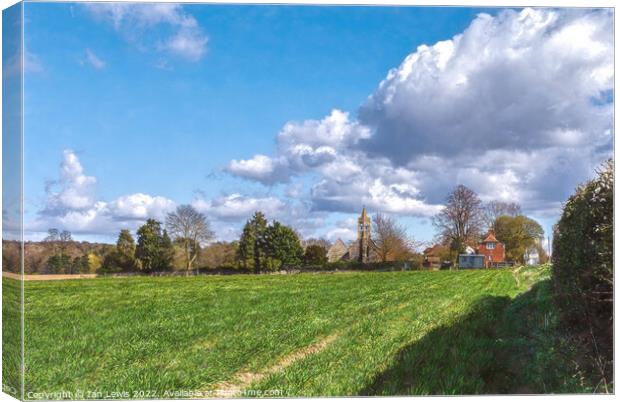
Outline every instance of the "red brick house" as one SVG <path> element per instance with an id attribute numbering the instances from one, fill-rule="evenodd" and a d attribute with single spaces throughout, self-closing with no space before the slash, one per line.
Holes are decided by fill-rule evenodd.
<path id="1" fill-rule="evenodd" d="M 477 250 L 477 254 L 485 256 L 485 267 L 490 267 L 495 265 L 499 263 L 505 263 L 505 248 L 504 244 L 500 242 L 496 239 L 494 231 L 490 230 L 487 235 L 485 239 L 480 243 Z"/>

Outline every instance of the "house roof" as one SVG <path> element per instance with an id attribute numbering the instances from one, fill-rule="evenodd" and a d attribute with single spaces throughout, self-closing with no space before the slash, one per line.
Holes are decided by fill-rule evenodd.
<path id="1" fill-rule="evenodd" d="M 446 247 L 440 244 L 436 244 L 432 246 L 425 249 L 423 252 L 424 255 L 431 255 L 433 254 L 442 252 L 445 248 Z"/>
<path id="2" fill-rule="evenodd" d="M 498 241 L 495 236 L 493 231 L 490 231 L 487 236 L 483 241 L 483 243 L 492 242 L 493 242 L 497 243 Z"/>
<path id="3" fill-rule="evenodd" d="M 339 246 L 346 247 L 345 243 L 339 238 L 338 238 L 332 247 L 337 245 Z"/>

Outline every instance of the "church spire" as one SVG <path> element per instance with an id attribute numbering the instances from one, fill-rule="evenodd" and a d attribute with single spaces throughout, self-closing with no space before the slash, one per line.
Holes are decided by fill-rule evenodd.
<path id="1" fill-rule="evenodd" d="M 365 207 L 364 205 L 360 216 L 358 219 L 358 249 L 357 253 L 358 261 L 366 264 L 369 260 L 370 247 L 369 246 L 371 234 L 371 220 L 366 211 Z"/>

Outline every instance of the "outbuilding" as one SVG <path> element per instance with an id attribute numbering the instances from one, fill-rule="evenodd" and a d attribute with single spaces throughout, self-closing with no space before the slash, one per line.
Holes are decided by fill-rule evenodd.
<path id="1" fill-rule="evenodd" d="M 460 254 L 458 260 L 458 267 L 461 269 L 477 269 L 485 267 L 485 256 L 478 254 Z"/>

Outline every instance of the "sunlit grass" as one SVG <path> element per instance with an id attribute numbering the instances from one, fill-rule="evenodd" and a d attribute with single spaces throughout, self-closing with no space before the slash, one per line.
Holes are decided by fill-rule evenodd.
<path id="1" fill-rule="evenodd" d="M 413 384 L 407 373 L 398 368 L 407 347 L 423 341 L 429 354 L 440 351 L 445 338 L 437 337 L 437 346 L 427 340 L 432 331 L 455 324 L 480 311 L 480 305 L 490 298 L 509 301 L 543 278 L 548 269 L 519 272 L 520 282 L 511 270 L 313 274 L 261 276 L 246 275 L 238 276 L 101 279 L 26 283 L 26 392 L 97 391 L 105 393 L 120 392 L 148 391 L 149 397 L 165 397 L 165 391 L 208 390 L 233 380 L 238 372 L 263 372 L 284 357 L 331 335 L 338 335 L 326 348 L 296 361 L 288 367 L 260 378 L 248 387 L 254 389 L 279 389 L 285 396 L 423 393 L 465 393 L 485 391 L 484 380 L 474 372 L 460 384 L 453 381 L 445 388 L 433 384 L 450 375 L 450 367 L 426 367 L 423 361 L 417 363 L 429 377 Z M 465 336 L 462 347 L 476 348 Z M 489 309 L 491 319 L 504 310 Z M 391 369 L 393 381 L 383 381 Z M 488 352 L 480 351 L 483 359 L 489 360 Z"/>

